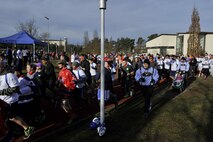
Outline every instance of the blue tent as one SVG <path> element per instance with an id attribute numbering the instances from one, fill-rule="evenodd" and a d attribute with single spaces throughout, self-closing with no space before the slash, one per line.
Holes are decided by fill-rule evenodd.
<path id="1" fill-rule="evenodd" d="M 28 44 L 26 45 L 32 44 L 33 46 L 33 57 L 35 61 L 35 45 L 47 46 L 48 44 L 37 39 L 32 36 L 25 31 L 20 31 L 22 32 L 19 32 L 11 36 L 6 37 L 4 38 L 0 38 L 0 43 L 11 44 Z"/>
<path id="2" fill-rule="evenodd" d="M 0 38 L 0 43 L 13 44 L 34 44 L 36 45 L 47 46 L 47 43 L 41 41 L 35 38 L 26 32 L 24 31 L 20 31 L 22 32 L 19 32 L 11 36 L 6 37 L 4 38 Z"/>

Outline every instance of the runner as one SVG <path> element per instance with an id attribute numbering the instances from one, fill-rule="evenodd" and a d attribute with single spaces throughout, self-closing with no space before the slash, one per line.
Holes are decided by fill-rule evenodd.
<path id="1" fill-rule="evenodd" d="M 148 118 L 152 108 L 151 97 L 152 96 L 154 87 L 153 87 L 157 82 L 159 78 L 158 72 L 155 68 L 151 67 L 150 68 L 150 63 L 149 59 L 145 59 L 142 67 L 136 71 L 136 73 L 135 77 L 136 81 L 138 81 L 141 86 L 141 91 L 142 89 L 143 94 L 145 97 L 145 103 L 144 114 L 144 118 Z"/>
<path id="2" fill-rule="evenodd" d="M 0 86 L 0 99 L 6 103 L 8 104 L 8 106 L 5 111 L 6 112 L 9 119 L 9 121 L 11 121 L 21 126 L 24 130 L 24 139 L 25 139 L 29 138 L 32 133 L 33 133 L 34 127 L 28 125 L 22 118 L 18 116 L 19 111 L 17 105 L 18 105 L 19 97 L 18 93 L 19 91 L 19 85 L 18 78 L 14 75 L 16 74 L 11 73 L 9 69 L 8 71 L 6 68 L 6 66 L 1 60 L 0 65 L 0 81 L 1 79 Z"/>
<path id="3" fill-rule="evenodd" d="M 58 62 L 58 66 L 60 70 L 58 77 L 59 85 L 59 91 L 61 99 L 61 106 L 67 115 L 67 124 L 71 124 L 74 118 L 75 117 L 76 117 L 74 113 L 73 112 L 72 108 L 70 104 L 70 100 L 69 100 L 71 95 L 73 94 L 73 90 L 75 89 L 76 85 L 75 86 L 76 79 L 73 75 L 70 70 L 66 68 L 66 62 L 65 60 L 61 60 Z"/>

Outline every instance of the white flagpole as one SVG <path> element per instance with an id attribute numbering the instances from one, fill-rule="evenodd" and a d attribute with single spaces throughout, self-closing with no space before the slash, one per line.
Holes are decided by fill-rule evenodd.
<path id="1" fill-rule="evenodd" d="M 104 75 L 105 77 L 104 68 L 105 70 L 104 63 L 104 49 L 105 33 L 105 16 L 106 4 L 106 0 L 100 0 L 100 4 L 101 16 L 101 89 L 100 87 L 101 91 L 100 94 L 101 92 L 100 108 L 100 122 L 102 126 L 104 123 L 105 116 L 104 115 L 105 108 L 104 91 L 105 90 L 104 85 L 105 79 Z M 99 136 L 101 136 L 106 132 L 104 131 L 102 135 L 102 132 L 99 132 Z"/>

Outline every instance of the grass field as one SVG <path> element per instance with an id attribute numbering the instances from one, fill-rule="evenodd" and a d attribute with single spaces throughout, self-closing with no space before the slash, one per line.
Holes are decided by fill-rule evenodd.
<path id="1" fill-rule="evenodd" d="M 205 80 L 201 78 L 197 78 L 193 83 L 191 83 L 183 93 L 179 94 L 176 90 L 172 90 L 166 86 L 160 91 L 156 91 L 155 95 L 152 97 L 153 105 L 153 110 L 149 119 L 143 119 L 143 110 L 144 102 L 142 96 L 137 98 L 130 102 L 126 103 L 120 107 L 115 111 L 111 113 L 111 117 L 107 119 L 107 133 L 103 137 L 99 137 L 96 130 L 89 130 L 89 120 L 85 121 L 85 123 L 67 128 L 62 131 L 44 139 L 41 141 L 50 142 L 99 142 L 114 142 L 118 141 L 125 142 L 142 142 L 140 141 L 149 142 L 208 142 L 212 141 L 213 125 L 213 78 L 209 78 Z"/>

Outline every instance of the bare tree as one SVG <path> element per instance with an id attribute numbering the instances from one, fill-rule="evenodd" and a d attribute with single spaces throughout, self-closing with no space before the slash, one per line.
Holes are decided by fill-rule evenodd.
<path id="1" fill-rule="evenodd" d="M 32 36 L 37 37 L 38 37 L 38 27 L 36 25 L 36 21 L 33 19 L 29 19 L 29 20 L 25 22 L 21 22 L 17 25 L 16 29 L 18 32 L 21 31 L 25 31 L 32 35 Z"/>
<path id="2" fill-rule="evenodd" d="M 49 37 L 49 36 L 48 32 L 43 32 L 43 34 L 42 32 L 38 38 L 41 40 L 47 41 Z"/>
<path id="3" fill-rule="evenodd" d="M 98 34 L 97 30 L 94 30 L 93 36 L 93 40 L 94 39 L 98 38 Z"/>
<path id="4" fill-rule="evenodd" d="M 98 33 L 96 29 L 93 34 L 93 40 L 91 42 L 91 49 L 93 53 L 98 53 L 96 52 L 100 51 L 100 39 L 98 37 Z"/>

